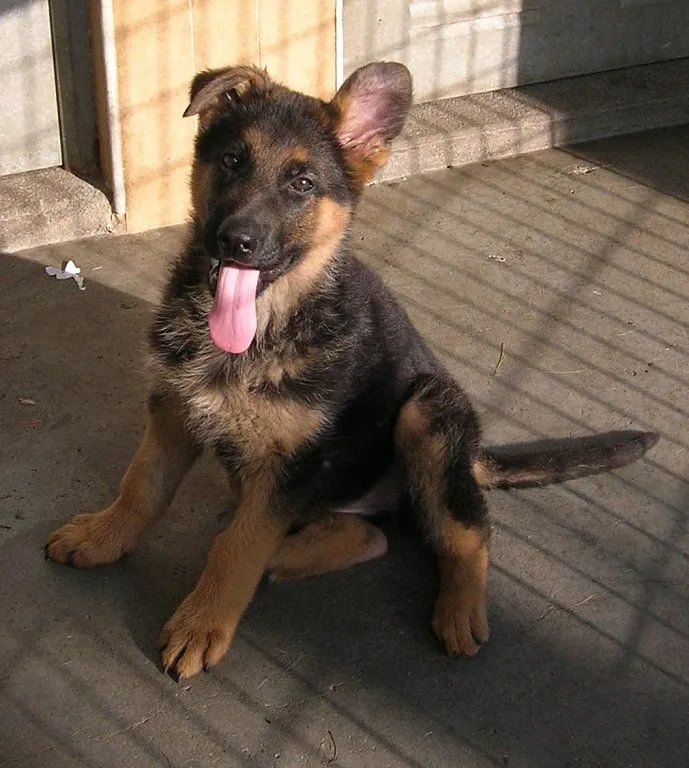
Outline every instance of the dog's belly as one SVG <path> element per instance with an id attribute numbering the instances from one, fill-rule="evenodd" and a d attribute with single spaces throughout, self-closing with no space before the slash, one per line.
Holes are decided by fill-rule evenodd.
<path id="1" fill-rule="evenodd" d="M 343 506 L 337 507 L 334 511 L 339 514 L 354 514 L 362 516 L 370 516 L 383 513 L 395 513 L 401 505 L 403 489 L 399 470 L 395 468 L 380 479 L 375 485 L 360 498 Z"/>

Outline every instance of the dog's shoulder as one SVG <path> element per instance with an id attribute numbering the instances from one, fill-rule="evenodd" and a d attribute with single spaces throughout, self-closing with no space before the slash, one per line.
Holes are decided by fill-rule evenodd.
<path id="1" fill-rule="evenodd" d="M 384 356 L 389 366 L 393 364 L 422 369 L 426 369 L 434 364 L 434 358 L 411 321 L 405 309 L 376 270 L 362 262 L 354 256 L 350 256 L 344 281 L 347 307 L 355 307 L 360 320 L 365 327 L 360 339 L 360 343 L 364 351 L 372 352 L 372 347 Z"/>

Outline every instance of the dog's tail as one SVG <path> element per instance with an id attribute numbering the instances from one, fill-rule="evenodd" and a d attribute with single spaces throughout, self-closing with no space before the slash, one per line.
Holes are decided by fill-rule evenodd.
<path id="1" fill-rule="evenodd" d="M 540 486 L 600 473 L 623 466 L 639 458 L 658 441 L 659 435 L 651 432 L 637 431 L 616 431 L 585 437 L 540 441 L 534 443 L 482 448 L 472 465 L 472 473 L 481 487 L 507 488 Z"/>

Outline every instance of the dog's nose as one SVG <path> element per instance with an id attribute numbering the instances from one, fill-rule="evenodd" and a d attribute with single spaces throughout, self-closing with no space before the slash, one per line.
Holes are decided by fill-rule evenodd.
<path id="1" fill-rule="evenodd" d="M 258 248 L 259 240 L 258 235 L 254 228 L 247 224 L 239 224 L 230 222 L 221 226 L 217 234 L 218 245 L 222 255 L 227 258 L 242 261 L 253 254 Z"/>
<path id="2" fill-rule="evenodd" d="M 234 256 L 250 255 L 256 250 L 257 240 L 255 236 L 248 232 L 239 232 L 230 238 L 229 245 Z"/>

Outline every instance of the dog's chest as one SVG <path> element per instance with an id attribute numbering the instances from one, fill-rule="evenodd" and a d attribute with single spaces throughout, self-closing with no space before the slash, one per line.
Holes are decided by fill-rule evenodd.
<path id="1" fill-rule="evenodd" d="M 244 380 L 221 386 L 198 388 L 187 395 L 189 425 L 196 438 L 209 447 L 215 447 L 230 442 L 240 454 L 242 461 L 252 463 L 264 461 L 267 456 L 288 455 L 313 436 L 324 421 L 324 414 L 318 409 L 288 398 L 264 393 Z"/>

